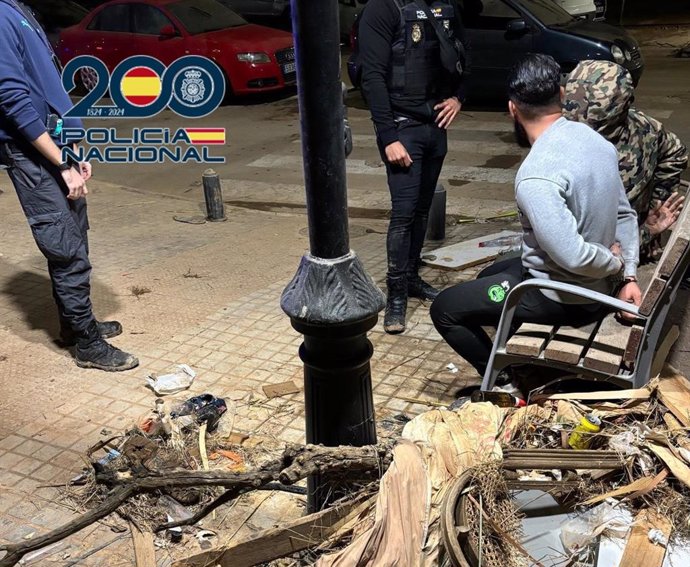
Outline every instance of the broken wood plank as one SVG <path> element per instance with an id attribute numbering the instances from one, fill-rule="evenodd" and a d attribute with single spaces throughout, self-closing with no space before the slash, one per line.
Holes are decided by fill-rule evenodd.
<path id="1" fill-rule="evenodd" d="M 669 412 L 663 415 L 664 422 L 665 422 L 670 433 L 673 435 L 677 433 L 682 433 L 685 431 L 682 424 L 675 418 L 673 414 Z"/>
<path id="2" fill-rule="evenodd" d="M 610 314 L 603 319 L 593 341 L 584 355 L 584 367 L 613 375 L 618 374 L 625 352 L 625 346 L 628 342 L 631 328 L 618 322 L 614 314 Z"/>
<path id="3" fill-rule="evenodd" d="M 153 541 L 153 533 L 148 531 L 141 531 L 133 522 L 129 522 L 129 526 L 131 531 L 135 556 L 135 561 L 136 567 L 156 567 L 155 549 Z"/>
<path id="4" fill-rule="evenodd" d="M 267 384 L 262 386 L 262 390 L 268 399 L 272 399 L 277 397 L 281 397 L 292 394 L 299 393 L 300 389 L 292 380 L 274 384 Z"/>
<path id="5" fill-rule="evenodd" d="M 288 523 L 281 527 L 267 530 L 234 544 L 196 554 L 173 563 L 173 567 L 207 567 L 211 565 L 223 567 L 250 567 L 277 559 L 319 544 L 357 517 L 365 513 L 374 505 L 375 497 L 363 496 L 348 503 L 318 512 Z"/>
<path id="6" fill-rule="evenodd" d="M 537 396 L 540 399 L 557 400 L 596 401 L 619 400 L 645 400 L 650 398 L 651 394 L 650 390 L 646 388 L 634 389 L 576 393 L 557 393 L 542 397 Z"/>
<path id="7" fill-rule="evenodd" d="M 663 370 L 660 377 L 657 388 L 658 397 L 661 401 L 685 427 L 690 427 L 690 384 L 686 378 L 680 374 L 673 367 L 666 365 Z"/>
<path id="8" fill-rule="evenodd" d="M 660 460 L 666 464 L 676 478 L 681 482 L 690 488 L 690 468 L 684 462 L 673 454 L 670 449 L 652 443 L 648 443 L 647 446 Z"/>
<path id="9" fill-rule="evenodd" d="M 573 327 L 559 327 L 550 341 L 544 352 L 544 358 L 550 360 L 561 362 L 575 366 L 579 363 L 585 349 L 589 344 L 591 340 L 591 336 L 597 327 L 597 323 L 593 323 L 579 328 Z"/>
<path id="10" fill-rule="evenodd" d="M 553 334 L 553 327 L 549 325 L 540 325 L 527 323 L 523 323 L 515 334 L 509 340 L 506 345 L 506 352 L 511 354 L 534 357 L 539 357 Z"/>
<path id="11" fill-rule="evenodd" d="M 653 529 L 660 530 L 668 542 L 672 529 L 671 521 L 649 509 L 645 509 L 638 513 L 629 538 L 622 558 L 619 567 L 662 567 L 666 553 L 666 547 L 650 541 L 648 534 Z"/>
<path id="12" fill-rule="evenodd" d="M 660 374 L 673 346 L 680 335 L 679 325 L 673 325 L 668 331 L 660 345 L 657 348 L 652 365 L 650 377 L 654 378 Z"/>
<path id="13" fill-rule="evenodd" d="M 615 498 L 620 496 L 624 496 L 635 493 L 647 492 L 656 487 L 666 478 L 668 473 L 665 468 L 661 473 L 653 477 L 649 476 L 640 478 L 629 484 L 601 495 L 592 498 L 582 503 L 589 506 L 599 503 L 609 498 Z"/>
<path id="14" fill-rule="evenodd" d="M 449 270 L 460 270 L 498 258 L 500 252 L 509 247 L 479 247 L 480 243 L 504 237 L 509 237 L 522 234 L 514 231 L 501 231 L 503 232 L 488 235 L 473 239 L 464 241 L 427 252 L 422 255 L 422 261 L 426 265 Z"/>

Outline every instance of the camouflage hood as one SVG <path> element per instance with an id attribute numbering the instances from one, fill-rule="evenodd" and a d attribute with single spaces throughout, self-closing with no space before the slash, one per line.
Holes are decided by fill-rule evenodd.
<path id="1" fill-rule="evenodd" d="M 634 99 L 634 87 L 631 75 L 626 69 L 614 63 L 606 61 L 581 61 L 569 76 L 566 83 L 563 110 L 564 116 L 570 120 L 585 123 L 601 134 L 611 142 L 617 144 L 628 128 L 629 111 Z"/>

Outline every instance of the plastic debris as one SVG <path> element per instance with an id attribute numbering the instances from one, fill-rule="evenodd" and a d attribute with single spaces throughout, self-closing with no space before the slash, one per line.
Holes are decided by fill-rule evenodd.
<path id="1" fill-rule="evenodd" d="M 659 546 L 665 547 L 668 545 L 668 541 L 665 535 L 658 529 L 651 529 L 648 534 L 649 541 L 656 545 L 661 545 Z"/>
<path id="2" fill-rule="evenodd" d="M 631 431 L 626 431 L 613 435 L 609 440 L 609 445 L 610 449 L 615 451 L 624 456 L 640 455 L 641 453 L 640 449 L 634 445 L 635 437 L 634 433 Z"/>
<path id="3" fill-rule="evenodd" d="M 208 530 L 202 530 L 195 534 L 201 548 L 202 549 L 208 549 L 214 546 L 212 540 L 218 536 L 215 532 Z"/>
<path id="4" fill-rule="evenodd" d="M 172 410 L 170 415 L 173 420 L 183 419 L 191 417 L 195 419 L 198 424 L 207 423 L 208 430 L 212 431 L 216 428 L 221 417 L 227 410 L 227 406 L 224 399 L 216 397 L 208 393 L 191 398 Z"/>
<path id="5" fill-rule="evenodd" d="M 157 395 L 166 395 L 178 393 L 189 388 L 196 377 L 196 373 L 186 364 L 176 365 L 177 371 L 173 373 L 160 376 L 152 374 L 146 377 L 149 386 Z"/>
<path id="6" fill-rule="evenodd" d="M 630 511 L 615 500 L 607 501 L 576 516 L 561 525 L 561 540 L 565 548 L 571 553 L 576 553 L 588 547 L 599 536 L 604 534 L 610 537 L 616 537 L 625 538 L 633 522 L 633 517 Z"/>
<path id="7" fill-rule="evenodd" d="M 450 372 L 454 374 L 459 372 L 459 370 L 454 363 L 450 362 L 446 367 Z"/>

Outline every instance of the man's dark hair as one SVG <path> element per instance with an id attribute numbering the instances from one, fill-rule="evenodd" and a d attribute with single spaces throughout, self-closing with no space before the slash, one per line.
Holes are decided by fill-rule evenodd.
<path id="1" fill-rule="evenodd" d="M 542 115 L 552 113 L 556 108 L 560 108 L 561 67 L 551 56 L 537 53 L 527 55 L 515 64 L 509 75 L 509 98 L 528 119 L 536 118 Z"/>

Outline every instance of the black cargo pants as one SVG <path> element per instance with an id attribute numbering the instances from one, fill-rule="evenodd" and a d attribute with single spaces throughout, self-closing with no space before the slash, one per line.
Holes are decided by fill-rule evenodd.
<path id="1" fill-rule="evenodd" d="M 57 305 L 61 323 L 69 326 L 76 332 L 85 330 L 94 319 L 90 297 L 90 280 L 91 266 L 88 256 L 88 224 L 86 199 L 68 200 L 66 196 L 68 192 L 58 168 L 48 162 L 31 146 L 21 147 L 12 143 L 0 144 L 0 160 L 6 166 L 37 245 L 47 260 L 54 298 Z"/>
<path id="2" fill-rule="evenodd" d="M 398 138 L 412 159 L 412 165 L 407 168 L 388 163 L 382 142 L 378 141 L 379 149 L 386 167 L 392 206 L 387 239 L 388 273 L 389 277 L 396 277 L 416 272 L 418 266 L 426 232 L 429 212 L 436 187 L 447 151 L 447 132 L 433 123 L 422 123 L 408 118 L 397 122 Z"/>

